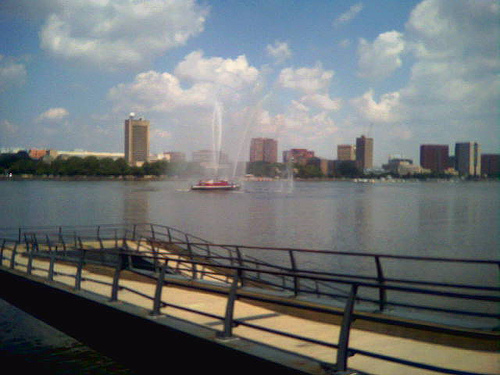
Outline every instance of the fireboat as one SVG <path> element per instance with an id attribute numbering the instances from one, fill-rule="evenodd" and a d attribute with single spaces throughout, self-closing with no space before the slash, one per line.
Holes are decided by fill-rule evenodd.
<path id="1" fill-rule="evenodd" d="M 238 190 L 240 187 L 240 185 L 227 180 L 215 179 L 208 180 L 201 180 L 196 184 L 191 186 L 191 190 L 212 191 L 219 191 Z"/>

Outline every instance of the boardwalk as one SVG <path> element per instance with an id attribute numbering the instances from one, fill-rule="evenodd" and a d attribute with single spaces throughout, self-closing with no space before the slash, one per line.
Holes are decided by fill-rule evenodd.
<path id="1" fill-rule="evenodd" d="M 97 240 L 82 240 L 78 247 L 88 249 L 87 262 L 78 264 L 69 246 L 58 254 L 39 244 L 36 256 L 29 256 L 25 246 L 4 243 L 1 269 L 26 275 L 41 282 L 48 282 L 76 293 L 85 291 L 105 298 L 117 306 L 134 306 L 144 310 L 144 319 L 160 320 L 163 316 L 179 318 L 214 331 L 212 340 L 220 340 L 226 345 L 241 345 L 239 338 L 261 343 L 303 356 L 305 360 L 298 366 L 301 370 L 313 374 L 333 373 L 334 365 L 338 359 L 337 347 L 340 337 L 342 314 L 328 314 L 328 310 L 337 311 L 339 307 L 311 298 L 297 297 L 288 292 L 260 286 L 256 282 L 243 285 L 235 281 L 236 273 L 228 267 L 224 273 L 222 265 L 215 266 L 203 260 L 187 256 L 178 245 L 159 246 L 159 241 L 148 241 L 128 240 L 127 247 L 134 250 L 136 262 L 138 252 L 143 254 L 157 270 L 127 270 L 124 264 L 118 268 L 113 265 L 110 256 L 95 250 L 114 248 L 118 239 L 101 239 Z M 413 332 L 415 339 L 409 338 L 411 331 L 398 335 L 367 331 L 362 323 L 358 329 L 354 323 L 349 336 L 349 348 L 355 348 L 358 353 L 348 359 L 348 367 L 369 374 L 433 374 L 437 372 L 382 360 L 386 356 L 447 369 L 454 373 L 500 374 L 500 358 L 497 351 L 459 348 L 448 345 L 432 343 L 432 335 L 422 340 L 429 332 Z M 178 270 L 175 274 L 164 271 L 164 282 L 160 286 L 151 275 L 160 273 L 166 259 L 169 268 Z M 227 324 L 228 300 L 231 290 L 236 293 L 231 325 Z M 323 312 L 316 312 L 303 307 L 312 306 L 321 307 Z M 375 353 L 380 359 L 360 354 L 364 352 Z M 284 302 L 293 300 L 297 307 L 286 306 Z M 470 339 L 464 346 L 474 346 Z M 286 334 L 274 334 L 275 330 Z M 199 277 L 204 274 L 212 277 Z M 16 253 L 13 261 L 14 247 Z"/>

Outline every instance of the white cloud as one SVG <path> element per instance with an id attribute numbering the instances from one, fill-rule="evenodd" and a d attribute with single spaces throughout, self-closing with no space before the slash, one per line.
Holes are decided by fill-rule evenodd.
<path id="1" fill-rule="evenodd" d="M 498 132 L 500 92 L 500 80 L 498 73 L 500 66 L 498 39 L 500 32 L 498 1 L 468 1 L 424 0 L 414 8 L 406 25 L 403 41 L 398 39 L 403 37 L 399 32 L 384 41 L 393 40 L 393 53 L 379 53 L 383 58 L 378 59 L 375 46 L 377 41 L 369 45 L 364 72 L 365 76 L 372 76 L 384 66 L 387 71 L 399 67 L 399 50 L 411 54 L 412 66 L 407 84 L 396 91 L 383 94 L 377 100 L 372 89 L 360 97 L 352 99 L 351 103 L 362 119 L 379 124 L 390 124 L 393 130 L 387 129 L 392 136 L 404 141 L 410 138 L 432 140 L 439 142 L 452 142 L 459 138 L 484 139 L 484 149 L 496 149 L 500 146 L 498 138 L 490 136 Z M 368 64 L 371 51 L 373 64 Z M 387 64 L 380 64 L 387 57 Z M 392 48 L 380 48 L 381 52 Z"/>
<path id="2" fill-rule="evenodd" d="M 172 48 L 183 45 L 191 38 L 202 32 L 208 12 L 206 7 L 197 5 L 194 0 L 148 0 L 137 2 L 122 0 L 107 0 L 105 1 L 73 1 L 61 3 L 52 9 L 40 31 L 41 47 L 56 56 L 111 70 L 121 67 L 137 67 Z"/>
<path id="3" fill-rule="evenodd" d="M 275 60 L 276 64 L 280 64 L 287 60 L 287 59 L 291 58 L 292 54 L 291 50 L 287 42 L 274 41 L 276 42 L 272 45 L 267 45 L 266 50 L 268 55 L 272 57 Z"/>
<path id="4" fill-rule="evenodd" d="M 0 92 L 4 91 L 12 87 L 21 85 L 25 83 L 27 77 L 27 73 L 25 65 L 17 62 L 12 58 L 7 57 L 0 54 Z"/>
<path id="5" fill-rule="evenodd" d="M 114 104 L 114 110 L 127 112 L 131 110 L 142 112 L 152 111 L 157 112 L 169 112 L 190 106 L 211 108 L 216 100 L 220 100 L 234 103 L 240 101 L 254 86 L 257 82 L 259 75 L 259 70 L 248 64 L 245 56 L 240 56 L 235 59 L 225 59 L 218 57 L 204 58 L 202 51 L 195 51 L 186 56 L 176 67 L 173 74 L 166 72 L 162 73 L 154 71 L 143 72 L 137 75 L 133 82 L 120 84 L 109 90 L 108 97 Z"/>
<path id="6" fill-rule="evenodd" d="M 328 94 L 320 94 L 316 93 L 314 94 L 306 95 L 301 98 L 301 103 L 310 105 L 310 106 L 318 108 L 323 110 L 330 111 L 338 111 L 341 107 L 342 102 L 341 99 L 331 99 Z"/>
<path id="7" fill-rule="evenodd" d="M 177 78 L 195 82 L 206 82 L 213 83 L 219 86 L 225 86 L 237 90 L 244 88 L 245 86 L 253 84 L 257 79 L 259 75 L 258 69 L 249 65 L 248 61 L 244 55 L 239 56 L 235 59 L 224 59 L 220 57 L 204 58 L 202 51 L 195 51 L 186 56 L 176 67 L 174 73 Z"/>
<path id="8" fill-rule="evenodd" d="M 475 127 L 479 123 L 493 131 L 498 126 L 498 102 L 500 102 L 500 80 L 498 73 L 500 66 L 498 39 L 500 28 L 498 21 L 500 14 L 498 2 L 485 0 L 480 2 L 472 1 L 459 1 L 453 2 L 433 0 L 426 0 L 419 4 L 412 12 L 409 20 L 406 25 L 410 48 L 416 59 L 412 69 L 408 85 L 400 91 L 402 101 L 410 111 L 409 115 L 415 120 L 438 121 L 456 125 L 465 129 Z"/>
<path id="9" fill-rule="evenodd" d="M 150 71 L 137 74 L 133 82 L 120 84 L 110 89 L 108 93 L 108 97 L 114 104 L 114 111 L 119 112 L 127 112 L 131 111 L 142 112 L 168 112 L 183 106 L 194 105 L 204 106 L 208 104 L 213 97 L 212 92 L 213 86 L 205 84 L 197 84 L 188 89 L 183 89 L 178 78 L 167 72 L 161 73 L 154 71 Z"/>
<path id="10" fill-rule="evenodd" d="M 340 25 L 346 24 L 356 17 L 363 9 L 363 7 L 364 7 L 362 3 L 358 3 L 356 4 L 351 6 L 347 11 L 343 13 L 335 19 L 333 23 L 335 27 L 342 26 Z"/>
<path id="11" fill-rule="evenodd" d="M 59 107 L 57 108 L 51 108 L 44 112 L 39 115 L 36 120 L 37 122 L 46 121 L 54 122 L 59 121 L 68 116 L 69 112 L 64 108 Z"/>
<path id="12" fill-rule="evenodd" d="M 358 49 L 359 63 L 359 74 L 361 77 L 380 80 L 387 77 L 403 64 L 400 57 L 405 48 L 405 43 L 402 33 L 395 31 L 390 31 L 381 34 L 371 43 L 362 38 L 360 39 Z"/>
<path id="13" fill-rule="evenodd" d="M 396 92 L 388 93 L 381 96 L 378 103 L 374 98 L 374 93 L 372 88 L 360 97 L 352 99 L 351 103 L 365 119 L 374 122 L 388 123 L 396 121 L 400 119 L 398 112 L 400 109 L 400 93 Z"/>
<path id="14" fill-rule="evenodd" d="M 284 112 L 273 115 L 267 110 L 262 110 L 256 120 L 256 133 L 272 137 L 277 138 L 282 148 L 299 147 L 306 147 L 315 149 L 318 144 L 323 144 L 327 138 L 338 132 L 339 128 L 331 116 L 331 111 L 323 110 L 319 110 L 305 105 L 300 101 L 292 100 Z"/>
<path id="15" fill-rule="evenodd" d="M 282 70 L 279 76 L 279 83 L 281 87 L 293 89 L 301 91 L 301 92 L 310 94 L 320 92 L 325 92 L 329 86 L 334 73 L 332 70 L 324 70 L 321 63 L 318 62 L 313 68 L 304 67 L 296 69 L 290 68 L 286 68 Z"/>

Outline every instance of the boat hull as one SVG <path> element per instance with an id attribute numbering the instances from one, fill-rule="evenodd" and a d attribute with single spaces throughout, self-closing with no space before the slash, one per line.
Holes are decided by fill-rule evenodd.
<path id="1" fill-rule="evenodd" d="M 201 180 L 198 184 L 191 186 L 191 190 L 210 191 L 219 191 L 238 190 L 240 187 L 240 185 L 230 182 L 226 180 Z"/>
<path id="2" fill-rule="evenodd" d="M 224 191 L 233 190 L 237 190 L 241 187 L 239 185 L 221 186 L 207 186 L 195 185 L 191 187 L 191 190 L 210 191 Z"/>

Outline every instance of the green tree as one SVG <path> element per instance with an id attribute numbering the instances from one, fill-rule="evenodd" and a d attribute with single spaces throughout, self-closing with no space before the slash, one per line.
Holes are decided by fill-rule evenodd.
<path id="1" fill-rule="evenodd" d="M 114 163 L 116 171 L 116 175 L 128 175 L 133 174 L 131 168 L 125 160 L 124 158 L 120 158 L 116 160 L 115 159 Z"/>
<path id="2" fill-rule="evenodd" d="M 82 174 L 86 175 L 95 176 L 100 174 L 100 166 L 98 158 L 94 156 L 87 156 L 89 157 L 85 157 L 82 161 Z"/>
<path id="3" fill-rule="evenodd" d="M 284 168 L 284 165 L 280 163 L 271 163 L 263 161 L 258 161 L 256 162 L 251 162 L 247 164 L 247 173 L 252 174 L 258 177 L 275 177 L 280 175 Z"/>
<path id="4" fill-rule="evenodd" d="M 99 159 L 99 174 L 105 176 L 118 175 L 119 173 L 114 161 L 112 158 L 101 158 L 103 159 Z"/>
<path id="5" fill-rule="evenodd" d="M 298 170 L 297 177 L 302 178 L 319 178 L 324 177 L 324 176 L 319 166 L 313 165 L 304 165 L 306 166 L 299 165 L 295 165 Z"/>
<path id="6" fill-rule="evenodd" d="M 148 175 L 152 175 L 156 176 L 165 175 L 167 172 L 169 162 L 161 160 L 152 163 L 148 163 L 147 167 L 145 162 L 145 173 Z"/>
<path id="7" fill-rule="evenodd" d="M 29 159 L 17 159 L 10 167 L 10 171 L 14 174 L 35 174 L 37 167 L 37 162 L 33 160 Z"/>

